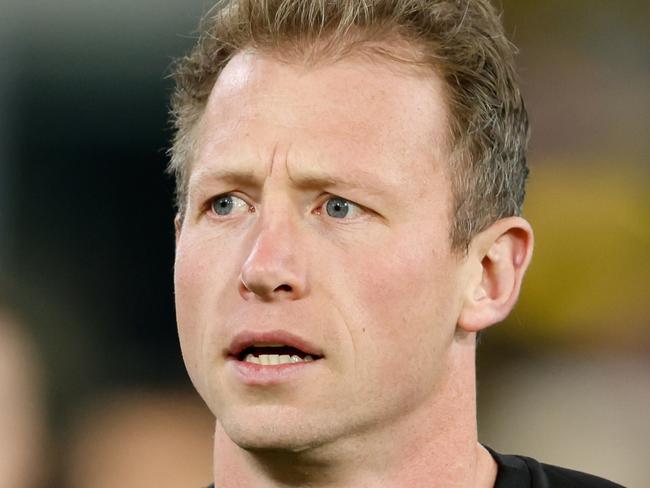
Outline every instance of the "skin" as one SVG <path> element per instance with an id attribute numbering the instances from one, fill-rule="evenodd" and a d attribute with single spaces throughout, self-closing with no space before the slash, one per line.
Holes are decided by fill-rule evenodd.
<path id="1" fill-rule="evenodd" d="M 215 416 L 215 481 L 217 487 L 459 487 L 492 486 L 496 475 L 496 463 L 476 440 L 474 333 L 505 317 L 515 303 L 532 248 L 531 226 L 517 216 L 501 220 L 475 238 L 466 256 L 452 251 L 449 242 L 451 193 L 447 177 L 446 112 L 443 83 L 432 73 L 418 75 L 388 61 L 352 57 L 310 68 L 279 62 L 268 56 L 248 51 L 232 58 L 215 85 L 197 131 L 196 154 L 189 179 L 187 212 L 177 219 L 175 279 L 177 315 L 183 358 L 193 383 Z M 270 386 L 247 386 L 237 379 L 222 353 L 235 335 L 243 329 L 260 331 L 282 329 L 296 334 L 322 349 L 324 358 L 286 382 Z M 238 204 L 229 215 L 218 215 L 211 206 L 216 196 L 232 194 Z M 328 215 L 326 203 L 336 196 L 350 201 L 350 212 L 344 218 Z"/>
<path id="2" fill-rule="evenodd" d="M 44 412 L 41 394 L 41 369 L 29 337 L 24 335 L 24 324 L 17 322 L 11 315 L 0 308 L 0 429 L 2 440 L 0 444 L 0 488 L 31 488 L 42 485 L 47 469 L 43 449 L 45 438 Z"/>

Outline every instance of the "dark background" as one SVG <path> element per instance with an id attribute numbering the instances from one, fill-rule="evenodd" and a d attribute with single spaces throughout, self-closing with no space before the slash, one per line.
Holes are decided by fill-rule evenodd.
<path id="1" fill-rule="evenodd" d="M 190 32 L 202 8 L 196 5 L 192 16 L 179 6 L 162 11 L 153 1 L 147 7 L 124 3 L 125 10 L 98 2 L 93 6 L 61 3 L 56 9 L 53 5 L 13 10 L 21 15 L 4 20 L 11 23 L 10 46 L 4 45 L 3 73 L 5 89 L 3 113 L 9 120 L 3 135 L 7 153 L 2 166 L 3 194 L 2 270 L 7 285 L 43 346 L 46 368 L 57 425 L 69 404 L 81 396 L 112 385 L 185 381 L 176 337 L 172 293 L 173 233 L 172 182 L 164 173 L 168 137 L 166 104 L 171 84 L 165 77 L 172 56 L 181 54 L 192 42 L 179 33 Z"/>

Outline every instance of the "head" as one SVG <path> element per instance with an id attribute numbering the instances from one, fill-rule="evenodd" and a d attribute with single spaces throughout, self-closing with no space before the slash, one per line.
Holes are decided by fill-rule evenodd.
<path id="1" fill-rule="evenodd" d="M 475 333 L 505 317 L 514 304 L 532 250 L 532 232 L 519 215 L 524 194 L 527 120 L 512 66 L 512 49 L 490 4 L 482 1 L 262 2 L 234 1 L 206 18 L 196 48 L 177 66 L 173 112 L 176 130 L 170 169 L 176 174 L 178 206 L 175 282 L 178 325 L 185 362 L 193 382 L 231 439 L 241 447 L 301 450 L 348 436 L 358 436 L 427 408 L 443 410 L 444 398 L 470 397 Z M 249 378 L 241 367 L 244 358 L 232 344 L 252 333 L 258 337 L 294 337 L 321 359 L 281 377 Z"/>
<path id="2" fill-rule="evenodd" d="M 295 2 L 240 0 L 216 5 L 215 12 L 205 16 L 197 44 L 188 56 L 178 62 L 174 74 L 177 86 L 172 99 L 172 118 L 176 131 L 171 154 L 170 170 L 176 177 L 176 204 L 181 216 L 186 208 L 187 188 L 196 143 L 195 132 L 216 79 L 234 55 L 246 49 L 269 53 L 284 61 L 308 64 L 337 60 L 354 52 L 394 61 L 416 70 L 429 70 L 443 81 L 448 120 L 446 139 L 449 148 L 448 171 L 452 192 L 450 239 L 454 250 L 465 251 L 475 234 L 500 218 L 521 214 L 527 177 L 526 150 L 529 133 L 527 114 L 517 80 L 514 64 L 515 47 L 507 40 L 500 20 L 489 0 L 469 1 L 391 0 L 329 2 L 304 0 Z"/>

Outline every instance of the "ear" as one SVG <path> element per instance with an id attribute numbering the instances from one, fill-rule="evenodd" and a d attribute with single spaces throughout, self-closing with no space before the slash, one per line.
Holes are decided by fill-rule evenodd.
<path id="1" fill-rule="evenodd" d="M 497 221 L 473 238 L 466 258 L 468 275 L 463 305 L 457 326 L 467 332 L 477 332 L 505 319 L 514 306 L 518 298 L 523 278 L 532 256 L 534 236 L 530 224 L 521 217 L 509 217 Z"/>
<path id="2" fill-rule="evenodd" d="M 177 213 L 174 219 L 175 235 L 175 242 L 177 245 L 180 236 L 182 225 L 182 220 L 181 215 Z"/>

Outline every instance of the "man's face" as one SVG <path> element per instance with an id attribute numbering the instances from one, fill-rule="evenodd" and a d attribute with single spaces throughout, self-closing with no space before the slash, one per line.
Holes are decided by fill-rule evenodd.
<path id="1" fill-rule="evenodd" d="M 300 449 L 371 431 L 434 403 L 449 370 L 450 349 L 462 300 L 460 289 L 461 264 L 449 248 L 450 189 L 445 175 L 447 154 L 444 148 L 446 117 L 441 82 L 433 76 L 406 74 L 404 67 L 377 60 L 347 59 L 315 68 L 288 65 L 254 53 L 238 54 L 225 68 L 213 90 L 197 132 L 196 158 L 191 169 L 186 213 L 178 230 L 175 276 L 177 316 L 183 356 L 192 381 L 230 438 L 241 446 Z M 278 356 L 296 354 L 289 364 L 267 365 L 252 363 L 283 343 L 296 349 L 277 349 Z M 309 352 L 315 361 L 296 361 Z"/>

